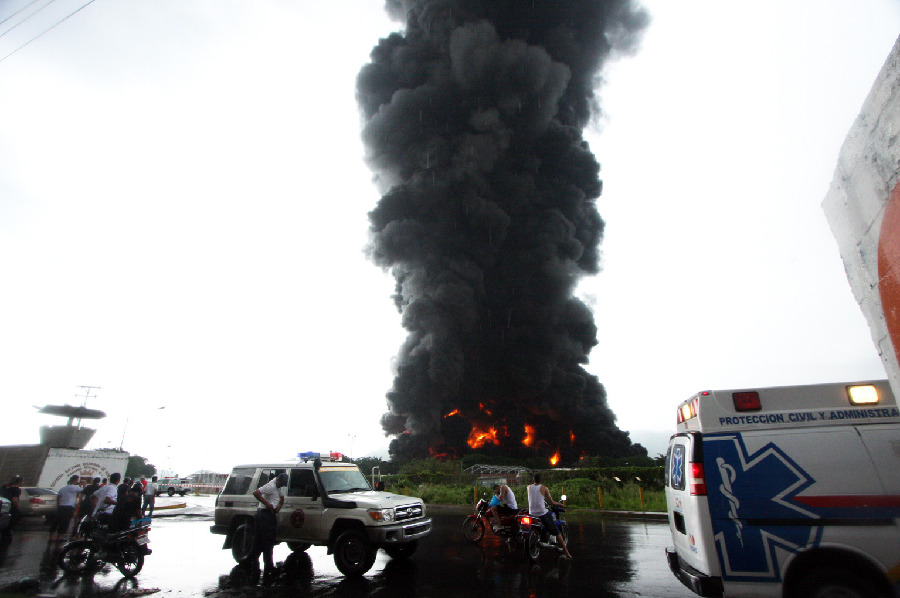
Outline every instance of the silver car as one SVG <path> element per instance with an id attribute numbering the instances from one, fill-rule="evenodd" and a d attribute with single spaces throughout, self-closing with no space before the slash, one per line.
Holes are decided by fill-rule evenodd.
<path id="1" fill-rule="evenodd" d="M 32 487 L 22 487 L 19 499 L 19 506 L 20 516 L 24 517 L 33 516 L 43 516 L 47 518 L 51 518 L 55 516 L 58 502 L 58 493 L 54 490 L 46 488 Z"/>

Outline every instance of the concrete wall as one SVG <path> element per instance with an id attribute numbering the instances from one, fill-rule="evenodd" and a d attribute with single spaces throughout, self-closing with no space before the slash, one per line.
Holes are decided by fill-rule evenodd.
<path id="1" fill-rule="evenodd" d="M 900 38 L 898 38 L 867 98 L 842 147 L 832 183 L 822 205 L 838 246 L 854 296 L 865 316 L 892 386 L 895 396 L 900 397 L 900 365 L 897 357 L 900 352 L 900 142 Z"/>
<path id="2" fill-rule="evenodd" d="M 23 475 L 23 486 L 36 486 L 49 450 L 47 445 L 14 445 L 0 447 L 0 485 L 7 483 L 13 475 Z"/>

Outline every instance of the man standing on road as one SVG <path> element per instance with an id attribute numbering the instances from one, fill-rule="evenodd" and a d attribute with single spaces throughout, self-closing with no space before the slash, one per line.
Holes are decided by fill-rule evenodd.
<path id="1" fill-rule="evenodd" d="M 260 504 L 255 517 L 255 524 L 254 545 L 248 560 L 251 567 L 258 572 L 258 559 L 262 553 L 264 566 L 263 583 L 268 584 L 274 576 L 275 570 L 273 555 L 277 525 L 277 514 L 282 508 L 285 498 L 285 492 L 284 488 L 288 482 L 288 477 L 287 473 L 281 473 L 274 479 L 257 489 L 253 494 Z"/>
<path id="2" fill-rule="evenodd" d="M 142 517 L 148 516 L 152 518 L 155 503 L 155 499 L 158 488 L 158 476 L 154 475 L 149 483 L 146 484 L 143 494 L 143 503 L 141 513 Z"/>
<path id="3" fill-rule="evenodd" d="M 68 481 L 68 484 L 60 489 L 58 493 L 58 501 L 56 517 L 50 528 L 49 541 L 60 540 L 64 540 L 72 517 L 81 498 L 83 488 L 77 484 L 79 477 L 78 475 L 72 475 Z"/>
<path id="4" fill-rule="evenodd" d="M 529 514 L 533 517 L 539 518 L 547 530 L 549 534 L 556 536 L 558 545 L 562 548 L 567 558 L 572 559 L 563 537 L 559 532 L 552 514 L 546 507 L 545 502 L 553 506 L 564 506 L 553 500 L 547 487 L 541 484 L 541 476 L 540 472 L 536 472 L 533 477 L 534 483 L 527 487 L 527 491 L 529 507 Z"/>
<path id="5" fill-rule="evenodd" d="M 93 511 L 96 504 L 94 493 L 100 489 L 101 477 L 94 477 L 91 483 L 83 489 L 81 500 L 76 510 L 75 521 L 73 529 L 73 537 L 79 537 L 81 532 L 80 529 L 82 521 L 86 519 Z"/>

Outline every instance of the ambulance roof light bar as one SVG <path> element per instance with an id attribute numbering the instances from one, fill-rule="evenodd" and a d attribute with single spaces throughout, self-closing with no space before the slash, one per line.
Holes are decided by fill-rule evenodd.
<path id="1" fill-rule="evenodd" d="M 693 399 L 686 401 L 680 405 L 677 414 L 677 423 L 683 423 L 697 416 L 699 409 L 699 398 L 693 398 Z M 704 395 L 709 393 L 700 393 Z"/>
<path id="2" fill-rule="evenodd" d="M 297 459 L 305 462 L 310 460 L 319 459 L 322 461 L 341 461 L 343 456 L 342 453 L 338 452 L 320 453 L 318 452 L 309 451 L 305 452 L 297 453 Z"/>
<path id="3" fill-rule="evenodd" d="M 848 397 L 851 404 L 856 405 L 867 405 L 876 404 L 880 401 L 877 390 L 873 385 L 859 385 L 855 386 L 847 386 Z"/>

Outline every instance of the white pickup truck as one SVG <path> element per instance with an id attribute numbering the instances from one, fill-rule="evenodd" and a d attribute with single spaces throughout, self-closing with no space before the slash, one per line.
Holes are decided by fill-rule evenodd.
<path id="1" fill-rule="evenodd" d="M 372 567 L 379 547 L 394 559 L 409 558 L 415 551 L 419 540 L 431 532 L 431 519 L 425 516 L 425 506 L 421 499 L 373 490 L 356 464 L 341 462 L 339 454 L 301 453 L 299 461 L 290 463 L 236 465 L 215 504 L 215 523 L 211 528 L 212 533 L 226 535 L 224 549 L 231 549 L 233 557 L 240 563 L 247 559 L 253 546 L 254 526 L 253 519 L 259 505 L 253 491 L 284 472 L 289 476 L 284 505 L 278 515 L 276 542 L 287 542 L 293 551 L 305 551 L 312 545 L 326 546 L 340 572 L 350 576 L 360 576 Z"/>

